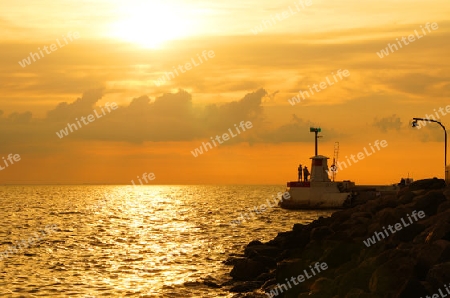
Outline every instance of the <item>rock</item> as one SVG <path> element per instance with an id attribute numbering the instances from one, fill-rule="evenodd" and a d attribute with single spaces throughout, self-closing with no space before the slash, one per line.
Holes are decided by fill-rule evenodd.
<path id="1" fill-rule="evenodd" d="M 369 286 L 370 292 L 385 295 L 391 293 L 397 293 L 402 285 L 412 277 L 414 271 L 415 261 L 412 257 L 403 257 L 401 258 L 388 260 L 388 261 L 375 270 L 370 279 Z"/>
<path id="2" fill-rule="evenodd" d="M 245 249 L 245 253 L 244 251 L 245 256 L 249 258 L 253 258 L 255 256 L 264 256 L 274 258 L 279 254 L 281 253 L 281 249 L 277 247 L 263 244 L 256 244 L 252 245 L 248 245 Z"/>
<path id="3" fill-rule="evenodd" d="M 253 256 L 251 259 L 258 262 L 262 264 L 267 268 L 276 268 L 277 263 L 276 260 L 270 257 L 255 255 L 257 256 Z"/>
<path id="4" fill-rule="evenodd" d="M 311 239 L 314 240 L 319 241 L 323 239 L 327 236 L 331 235 L 335 232 L 332 229 L 326 226 L 322 226 L 324 227 L 319 227 L 312 229 L 310 236 Z"/>
<path id="5" fill-rule="evenodd" d="M 294 297 L 297 298 L 329 298 L 331 297 L 326 295 L 328 294 L 316 293 L 301 293 L 297 296 Z"/>
<path id="6" fill-rule="evenodd" d="M 408 190 L 412 191 L 417 190 L 424 190 L 441 189 L 446 187 L 446 182 L 442 179 L 433 178 L 431 179 L 424 179 L 413 182 L 407 186 Z"/>
<path id="7" fill-rule="evenodd" d="M 402 193 L 400 194 L 399 192 L 399 203 L 402 204 L 408 204 L 412 202 L 414 197 L 417 195 L 408 189 L 404 189 L 406 190 Z"/>
<path id="8" fill-rule="evenodd" d="M 444 284 L 450 282 L 450 186 L 446 187 L 442 179 L 427 179 L 417 181 L 399 191 L 398 196 L 387 194 L 377 197 L 368 190 L 360 196 L 359 205 L 335 212 L 329 218 L 320 218 L 307 225 L 296 223 L 291 231 L 278 233 L 276 237 L 266 243 L 252 241 L 245 249 L 245 259 L 240 255 L 231 256 L 225 263 L 235 265 L 230 274 L 234 280 L 232 291 L 245 293 L 234 297 L 261 297 L 262 288 L 269 296 L 277 291 L 277 298 L 397 298 L 424 297 L 434 294 Z M 400 223 L 402 218 L 409 222 L 406 216 L 415 210 L 425 212 L 426 217 L 417 221 L 387 236 L 367 247 L 363 241 L 374 236 L 374 232 L 384 232 L 383 228 Z M 293 277 L 303 273 L 314 262 L 326 262 L 329 268 L 281 293 L 279 288 Z M 207 286 L 217 286 L 218 282 L 212 281 Z M 366 200 L 361 200 L 364 195 Z"/>
<path id="9" fill-rule="evenodd" d="M 267 298 L 267 295 L 265 294 L 260 293 L 256 292 L 257 293 L 254 292 L 250 293 L 242 293 L 234 295 L 232 298 Z"/>
<path id="10" fill-rule="evenodd" d="M 203 284 L 209 287 L 214 288 L 220 288 L 223 286 L 219 285 L 219 283 L 220 282 L 215 279 L 209 276 L 203 280 Z"/>
<path id="11" fill-rule="evenodd" d="M 246 259 L 243 257 L 229 257 L 227 260 L 223 261 L 223 264 L 228 265 L 234 265 L 232 266 L 236 265 L 240 260 Z"/>
<path id="12" fill-rule="evenodd" d="M 355 212 L 353 213 L 352 213 L 350 217 L 353 218 L 363 218 L 372 219 L 373 217 L 371 213 L 369 212 Z"/>
<path id="13" fill-rule="evenodd" d="M 349 242 L 353 241 L 353 237 L 351 237 L 349 231 L 338 231 L 331 235 L 326 240 L 333 241 Z M 358 231 L 358 228 L 357 229 Z"/>
<path id="14" fill-rule="evenodd" d="M 348 209 L 346 210 L 340 210 L 335 212 L 331 215 L 331 219 L 332 219 L 334 223 L 341 223 L 345 221 L 350 218 L 353 212 L 352 213 L 352 209 Z"/>
<path id="15" fill-rule="evenodd" d="M 266 282 L 267 281 L 275 278 L 275 274 L 274 271 L 269 272 L 263 273 L 256 278 L 256 281 L 262 281 Z"/>
<path id="16" fill-rule="evenodd" d="M 263 283 L 262 282 L 254 281 L 249 281 L 245 282 L 242 282 L 238 283 L 231 288 L 230 291 L 231 292 L 240 292 L 238 293 L 246 292 L 250 292 L 261 287 Z"/>
<path id="17" fill-rule="evenodd" d="M 378 200 L 374 200 L 376 201 L 375 209 L 374 212 L 376 213 L 381 210 L 388 208 L 394 208 L 398 206 L 399 204 L 399 202 L 396 196 L 392 195 L 387 195 L 389 196 L 382 197 Z"/>
<path id="18" fill-rule="evenodd" d="M 446 196 L 447 200 L 449 200 L 450 202 L 450 186 L 445 186 L 447 187 L 443 190 L 443 194 Z"/>
<path id="19" fill-rule="evenodd" d="M 432 286 L 434 290 L 436 290 L 442 287 L 442 285 L 447 284 L 450 279 L 450 262 L 446 262 L 446 263 L 437 264 L 432 267 L 429 271 L 427 275 L 426 279 Z"/>
<path id="20" fill-rule="evenodd" d="M 304 247 L 309 241 L 310 231 L 303 229 L 299 231 L 292 231 L 279 233 L 274 239 L 266 243 L 266 245 L 277 247 L 283 250 L 290 249 L 300 249 Z"/>
<path id="21" fill-rule="evenodd" d="M 361 224 L 355 224 L 347 233 L 349 238 L 355 238 L 362 237 L 366 235 L 367 235 L 367 225 Z"/>
<path id="22" fill-rule="evenodd" d="M 300 232 L 307 226 L 302 224 L 296 223 L 298 224 L 294 224 L 293 229 L 294 232 L 300 231 Z"/>
<path id="23" fill-rule="evenodd" d="M 250 242 L 247 246 L 248 247 L 255 246 L 259 246 L 264 244 L 260 241 L 258 240 L 254 240 Z"/>
<path id="24" fill-rule="evenodd" d="M 399 222 L 399 218 L 397 214 L 396 213 L 394 208 L 386 208 L 384 209 L 379 211 L 374 218 L 374 220 L 382 226 L 386 226 L 386 227 L 390 224 L 394 224 L 398 222 Z"/>
<path id="25" fill-rule="evenodd" d="M 363 290 L 354 288 L 349 291 L 345 297 L 346 298 L 382 298 L 382 296 L 377 295 L 364 292 Z M 337 298 L 339 298 L 338 296 Z"/>
<path id="26" fill-rule="evenodd" d="M 437 264 L 444 262 L 450 261 L 450 242 L 445 240 L 438 240 L 433 243 L 429 244 L 423 244 L 413 249 L 412 253 L 417 261 L 417 269 L 420 275 L 418 277 L 425 280 L 426 275 L 430 268 Z"/>
<path id="27" fill-rule="evenodd" d="M 446 196 L 447 199 L 448 200 L 444 202 L 439 205 L 437 212 L 438 214 L 449 210 L 450 208 L 450 201 L 448 196 Z"/>
<path id="28" fill-rule="evenodd" d="M 442 202 L 446 201 L 446 198 L 441 191 L 430 191 L 423 195 L 414 198 L 413 203 L 409 203 L 413 205 L 413 209 L 419 211 L 424 211 L 427 217 L 431 216 L 436 214 L 439 206 Z"/>
<path id="29" fill-rule="evenodd" d="M 416 223 L 409 225 L 411 226 L 403 227 L 401 231 L 396 231 L 396 232 L 393 236 L 393 241 L 409 242 L 411 241 L 426 229 L 426 228 L 423 224 L 419 224 L 417 221 Z"/>
<path id="30" fill-rule="evenodd" d="M 431 294 L 429 292 L 423 284 L 416 278 L 413 278 L 404 283 L 404 284 L 396 296 L 396 298 L 403 298 L 420 297 L 424 297 L 429 294 Z"/>
<path id="31" fill-rule="evenodd" d="M 277 283 L 276 278 L 272 278 L 270 279 L 265 282 L 264 283 L 261 288 L 264 290 L 265 290 L 274 285 Z"/>
<path id="32" fill-rule="evenodd" d="M 347 293 L 351 290 L 355 288 L 359 289 L 365 292 L 369 292 L 369 281 L 375 269 L 370 266 L 359 266 L 356 268 L 354 268 L 346 272 L 340 279 L 337 285 L 338 287 L 338 297 L 345 297 Z"/>
<path id="33" fill-rule="evenodd" d="M 329 296 L 327 297 L 332 297 L 336 290 L 335 287 L 336 287 L 333 280 L 332 279 L 321 277 L 323 278 L 319 278 L 312 284 L 310 289 L 312 294 L 316 294 L 319 293 Z"/>
<path id="34" fill-rule="evenodd" d="M 331 248 L 324 252 L 324 256 L 320 260 L 326 263 L 330 267 L 336 267 L 340 266 L 345 263 L 350 261 L 354 256 L 359 254 L 362 245 L 354 243 L 339 242 L 334 245 L 327 245 Z"/>
<path id="35" fill-rule="evenodd" d="M 242 259 L 237 261 L 232 270 L 230 274 L 235 280 L 249 281 L 253 280 L 261 274 L 268 271 L 268 270 L 262 263 L 249 259 Z"/>
<path id="36" fill-rule="evenodd" d="M 368 201 L 373 200 L 377 198 L 377 192 L 374 190 L 358 190 L 358 194 L 354 197 L 352 202 L 352 206 L 357 206 L 365 204 Z"/>
<path id="37" fill-rule="evenodd" d="M 429 227 L 422 233 L 414 239 L 414 243 L 432 243 L 440 239 L 450 241 L 450 223 L 448 220 L 450 212 L 445 212 L 441 213 L 428 221 Z"/>

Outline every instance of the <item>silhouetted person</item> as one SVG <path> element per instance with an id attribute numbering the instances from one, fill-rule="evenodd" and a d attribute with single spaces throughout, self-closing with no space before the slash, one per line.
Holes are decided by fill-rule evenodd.
<path id="1" fill-rule="evenodd" d="M 310 174 L 306 166 L 305 166 L 303 170 L 304 181 L 308 181 L 308 177 Z"/>
<path id="2" fill-rule="evenodd" d="M 302 165 L 300 164 L 298 168 L 298 181 L 301 181 L 302 179 Z"/>

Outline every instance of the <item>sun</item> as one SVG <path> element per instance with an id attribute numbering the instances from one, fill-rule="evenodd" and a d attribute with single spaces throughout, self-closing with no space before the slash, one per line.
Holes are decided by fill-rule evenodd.
<path id="1" fill-rule="evenodd" d="M 138 1 L 125 1 L 120 6 L 118 10 L 119 16 L 119 20 L 113 23 L 110 35 L 114 38 L 140 45 L 146 48 L 157 48 L 167 41 L 186 37 L 192 33 L 193 22 L 189 22 L 187 12 L 180 7 L 172 4 L 153 1 Z"/>

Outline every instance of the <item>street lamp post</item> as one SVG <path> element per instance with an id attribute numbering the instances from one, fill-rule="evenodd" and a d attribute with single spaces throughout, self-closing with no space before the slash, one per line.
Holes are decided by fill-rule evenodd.
<path id="1" fill-rule="evenodd" d="M 437 123 L 443 128 L 444 132 L 444 173 L 446 184 L 448 180 L 447 163 L 446 164 L 447 157 L 447 134 L 445 126 L 440 122 L 436 120 L 424 118 L 413 118 L 412 125 L 414 127 L 416 127 L 418 121 L 422 121 L 433 122 Z"/>

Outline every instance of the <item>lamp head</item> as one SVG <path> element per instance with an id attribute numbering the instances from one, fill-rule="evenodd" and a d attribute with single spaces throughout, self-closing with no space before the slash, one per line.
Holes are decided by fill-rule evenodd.
<path id="1" fill-rule="evenodd" d="M 411 125 L 413 126 L 411 127 L 417 127 L 418 125 L 417 120 L 413 120 Z"/>

